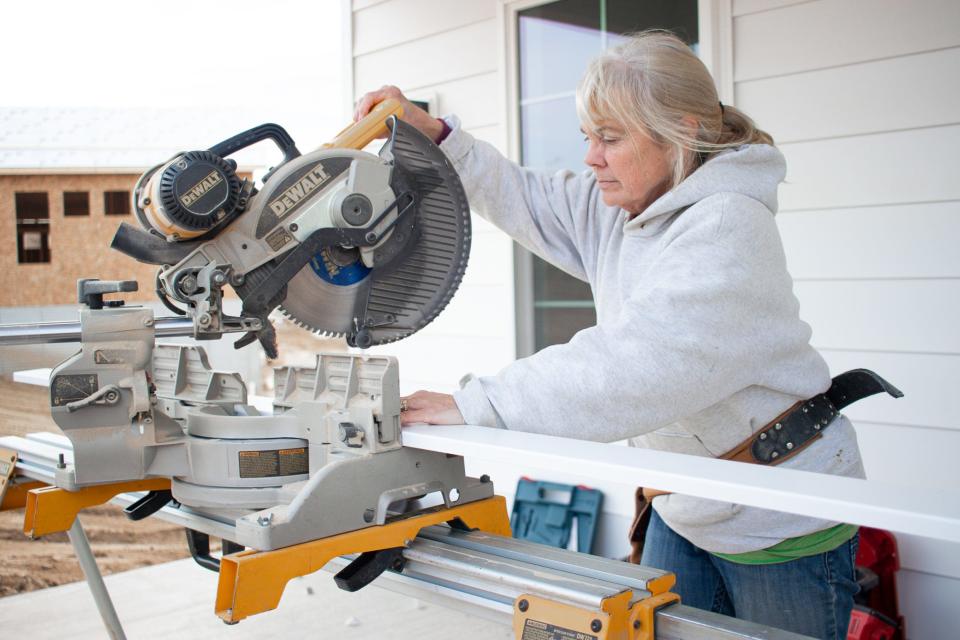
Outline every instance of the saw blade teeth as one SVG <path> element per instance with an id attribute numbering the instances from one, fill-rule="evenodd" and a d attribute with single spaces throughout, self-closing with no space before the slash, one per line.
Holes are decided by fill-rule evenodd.
<path id="1" fill-rule="evenodd" d="M 287 282 L 286 298 L 280 306 L 283 316 L 296 325 L 319 336 L 339 338 L 352 334 L 355 328 L 354 316 L 363 310 L 369 319 L 387 321 L 373 324 L 370 332 L 373 345 L 392 343 L 407 337 L 428 325 L 447 307 L 461 283 L 468 262 L 472 234 L 469 207 L 463 187 L 450 160 L 427 138 L 402 121 L 395 121 L 390 151 L 393 170 L 389 187 L 397 194 L 412 192 L 418 195 L 410 223 L 418 229 L 417 242 L 397 247 L 397 259 L 390 263 L 389 271 L 365 276 L 352 284 L 340 285 L 323 278 L 308 264 Z M 319 152 L 332 159 L 337 152 L 333 149 Z"/>

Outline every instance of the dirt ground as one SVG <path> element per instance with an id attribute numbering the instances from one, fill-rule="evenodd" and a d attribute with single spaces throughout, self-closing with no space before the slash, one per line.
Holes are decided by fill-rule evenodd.
<path id="1" fill-rule="evenodd" d="M 83 511 L 81 520 L 101 572 L 106 575 L 189 556 L 183 529 L 152 518 L 137 522 L 130 521 L 124 516 L 120 507 L 107 505 Z M 23 509 L 0 512 L 0 597 L 81 580 L 83 576 L 66 534 L 56 534 L 32 541 L 23 534 Z M 60 432 L 50 417 L 47 388 L 13 382 L 9 377 L 0 376 L 0 435 L 21 435 L 41 431 Z M 266 389 L 262 393 L 272 395 L 272 367 L 283 364 L 312 365 L 315 351 L 340 352 L 345 350 L 342 340 L 324 340 L 281 320 L 277 326 L 282 351 L 280 360 L 265 367 L 261 382 Z"/>
<path id="2" fill-rule="evenodd" d="M 185 557 L 189 555 L 183 529 L 154 519 L 132 522 L 124 516 L 120 507 L 106 505 L 83 511 L 81 520 L 100 570 L 104 575 Z M 33 541 L 23 534 L 23 509 L 0 512 L 0 597 L 81 580 L 83 575 L 66 533 L 54 534 Z M 39 387 L 15 383 L 7 379 L 0 379 L 0 435 L 23 435 L 30 432 L 45 431 L 60 432 L 49 416 L 47 389 Z"/>

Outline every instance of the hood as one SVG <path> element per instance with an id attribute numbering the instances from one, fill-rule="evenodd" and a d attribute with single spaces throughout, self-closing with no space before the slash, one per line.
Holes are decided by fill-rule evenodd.
<path id="1" fill-rule="evenodd" d="M 676 187 L 653 202 L 645 211 L 631 219 L 624 226 L 624 230 L 643 229 L 648 233 L 660 224 L 647 224 L 655 220 L 659 222 L 665 221 L 671 214 L 713 195 L 721 193 L 737 193 L 762 202 L 774 215 L 777 210 L 777 190 L 786 173 L 785 159 L 779 150 L 770 145 L 754 144 L 724 151 L 707 161 Z"/>

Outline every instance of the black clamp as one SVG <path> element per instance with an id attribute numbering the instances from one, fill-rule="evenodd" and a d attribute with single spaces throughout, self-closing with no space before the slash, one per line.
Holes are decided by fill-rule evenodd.
<path id="1" fill-rule="evenodd" d="M 193 559 L 201 566 L 207 569 L 215 572 L 219 572 L 221 561 L 210 553 L 210 538 L 208 534 L 187 528 L 186 527 L 185 532 L 189 550 Z M 222 539 L 221 544 L 222 556 L 224 556 L 244 550 L 245 546 L 226 539 Z"/>
<path id="2" fill-rule="evenodd" d="M 85 305 L 90 309 L 97 310 L 102 309 L 105 305 L 109 307 L 118 307 L 124 304 L 122 300 L 104 303 L 103 296 L 110 293 L 133 292 L 138 291 L 138 283 L 134 281 L 103 281 L 96 279 L 85 278 L 77 280 L 78 302 Z"/>
<path id="3" fill-rule="evenodd" d="M 405 562 L 403 556 L 404 546 L 385 549 L 363 553 L 335 575 L 334 580 L 340 589 L 350 592 L 356 591 L 367 585 L 387 570 L 402 572 Z"/>

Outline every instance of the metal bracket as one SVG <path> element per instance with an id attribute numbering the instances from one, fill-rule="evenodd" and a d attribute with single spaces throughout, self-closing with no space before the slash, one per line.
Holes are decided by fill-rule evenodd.
<path id="1" fill-rule="evenodd" d="M 589 638 L 596 640 L 655 640 L 655 612 L 666 606 L 680 603 L 678 594 L 667 591 L 634 601 L 637 594 L 629 588 L 618 593 L 603 599 L 597 609 L 570 604 L 529 594 L 518 596 L 514 602 L 514 632 L 516 638 L 540 637 Z"/>
<path id="2" fill-rule="evenodd" d="M 468 527 L 499 535 L 510 536 L 510 529 L 505 500 L 501 495 L 447 509 L 436 509 L 411 517 L 399 519 L 384 525 L 350 532 L 266 552 L 250 550 L 223 557 L 220 564 L 220 573 L 215 608 L 217 615 L 230 625 L 252 615 L 275 609 L 289 580 L 315 572 L 337 556 L 407 546 L 422 528 L 459 519 Z"/>
<path id="3" fill-rule="evenodd" d="M 24 533 L 34 539 L 50 533 L 68 531 L 80 511 L 88 507 L 103 504 L 119 494 L 131 492 L 169 490 L 171 481 L 167 478 L 152 478 L 148 479 L 92 486 L 73 491 L 51 486 L 30 490 L 27 496 L 24 523 Z"/>

